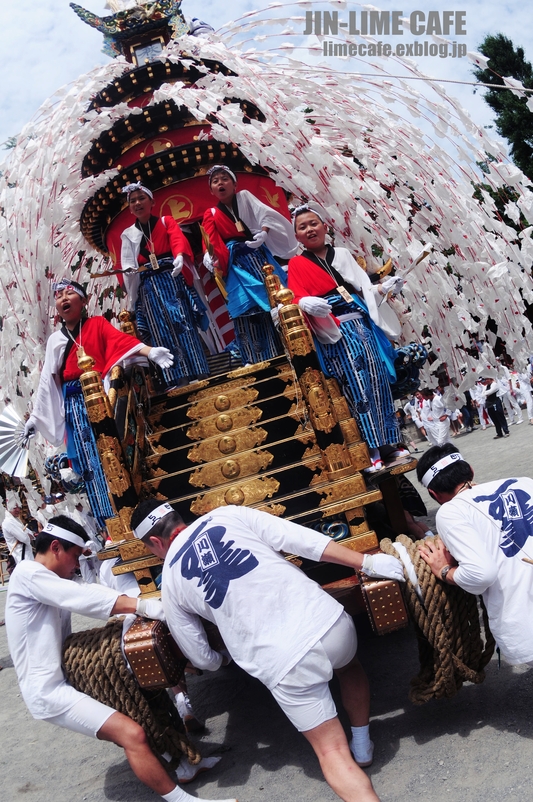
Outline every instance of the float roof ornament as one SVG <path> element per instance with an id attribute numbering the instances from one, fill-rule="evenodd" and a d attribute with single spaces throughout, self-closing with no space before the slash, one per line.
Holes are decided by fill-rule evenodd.
<path id="1" fill-rule="evenodd" d="M 170 38 L 175 38 L 188 32 L 188 26 L 181 12 L 181 0 L 156 0 L 152 2 L 140 0 L 136 4 L 122 0 L 110 0 L 108 6 L 116 12 L 111 15 L 100 17 L 71 1 L 70 6 L 84 22 L 102 33 L 104 37 L 104 43 L 103 52 L 112 57 L 119 55 L 123 52 L 122 44 L 131 39 L 142 37 L 153 32 L 164 29 L 169 30 Z"/>

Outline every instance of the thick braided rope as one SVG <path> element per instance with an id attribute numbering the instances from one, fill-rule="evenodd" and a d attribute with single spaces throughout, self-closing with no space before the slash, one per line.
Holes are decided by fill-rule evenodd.
<path id="1" fill-rule="evenodd" d="M 405 535 L 401 535 L 395 540 L 405 546 L 412 561 L 421 590 L 423 601 L 420 600 L 412 584 L 406 580 L 406 600 L 412 618 L 416 626 L 419 650 L 420 672 L 411 682 L 410 699 L 414 704 L 422 704 L 431 699 L 454 696 L 466 681 L 480 683 L 485 679 L 484 669 L 494 652 L 495 642 L 488 626 L 486 611 L 481 600 L 485 638 L 483 643 L 479 618 L 478 598 L 458 587 L 439 581 L 420 555 L 417 546 L 424 541 L 415 543 Z M 381 551 L 397 557 L 391 539 L 385 539 L 380 542 Z"/>
<path id="2" fill-rule="evenodd" d="M 165 753 L 170 754 L 169 768 L 176 768 L 184 754 L 192 765 L 201 761 L 201 755 L 185 736 L 184 725 L 168 695 L 164 689 L 142 690 L 132 673 L 128 669 L 121 650 L 122 621 L 112 620 L 106 626 L 70 635 L 65 641 L 63 655 L 63 667 L 68 681 L 74 688 L 128 716 L 143 727 L 151 748 L 158 757 Z"/>

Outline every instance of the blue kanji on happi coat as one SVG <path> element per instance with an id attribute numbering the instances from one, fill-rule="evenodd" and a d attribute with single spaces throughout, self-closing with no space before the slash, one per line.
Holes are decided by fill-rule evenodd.
<path id="1" fill-rule="evenodd" d="M 511 486 L 516 483 L 516 479 L 509 479 L 502 484 L 493 495 L 473 497 L 474 502 L 489 501 L 488 515 L 497 523 L 501 524 L 502 539 L 500 547 L 506 557 L 513 557 L 523 548 L 528 538 L 533 535 L 533 507 L 531 503 L 531 496 L 526 492 L 517 488 L 512 490 Z"/>
<path id="2" fill-rule="evenodd" d="M 170 568 L 182 557 L 181 574 L 186 579 L 199 578 L 198 586 L 203 586 L 206 603 L 214 609 L 218 609 L 224 601 L 230 582 L 247 574 L 259 565 L 258 560 L 248 549 L 233 548 L 234 540 L 222 541 L 227 532 L 226 527 L 218 525 L 207 527 L 211 519 L 202 522 L 187 540 L 170 562 Z"/>

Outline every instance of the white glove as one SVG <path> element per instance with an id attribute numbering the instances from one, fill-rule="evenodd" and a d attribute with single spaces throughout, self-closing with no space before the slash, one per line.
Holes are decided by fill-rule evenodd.
<path id="1" fill-rule="evenodd" d="M 31 416 L 26 422 L 24 429 L 23 437 L 23 441 L 27 441 L 23 444 L 27 444 L 28 439 L 35 437 L 36 431 L 35 423 Z"/>
<path id="2" fill-rule="evenodd" d="M 163 369 L 171 367 L 174 362 L 174 358 L 170 350 L 164 347 L 152 347 L 148 354 L 148 359 L 156 364 Z"/>
<path id="3" fill-rule="evenodd" d="M 183 254 L 178 254 L 175 258 L 173 263 L 174 268 L 171 273 L 172 277 L 177 277 L 181 272 L 183 267 L 184 261 Z"/>
<path id="4" fill-rule="evenodd" d="M 268 235 L 268 232 L 262 230 L 253 236 L 253 240 L 244 242 L 246 246 L 251 249 L 256 249 L 260 247 L 264 244 Z"/>
<path id="5" fill-rule="evenodd" d="M 270 309 L 270 313 L 271 315 L 272 321 L 275 327 L 278 328 L 280 324 L 279 315 L 279 309 L 277 306 Z"/>
<path id="6" fill-rule="evenodd" d="M 298 304 L 303 312 L 310 315 L 318 317 L 325 318 L 329 316 L 331 312 L 331 307 L 325 299 L 313 296 L 305 296 L 299 300 Z"/>
<path id="7" fill-rule="evenodd" d="M 214 260 L 212 258 L 208 252 L 205 252 L 203 258 L 203 263 L 205 267 L 209 272 L 213 273 L 215 269 L 216 265 Z"/>
<path id="8" fill-rule="evenodd" d="M 391 293 L 394 297 L 401 292 L 406 280 L 399 276 L 386 278 L 381 285 L 381 287 L 385 294 Z"/>
<path id="9" fill-rule="evenodd" d="M 142 617 L 154 620 L 166 621 L 165 615 L 163 609 L 162 603 L 159 599 L 151 598 L 146 599 L 140 598 L 137 601 L 136 614 Z"/>
<path id="10" fill-rule="evenodd" d="M 376 554 L 372 555 L 366 554 L 364 557 L 361 570 L 370 577 L 375 578 L 375 577 L 393 579 L 399 581 L 405 581 L 404 577 L 403 568 L 401 561 L 395 557 L 384 554 Z"/>

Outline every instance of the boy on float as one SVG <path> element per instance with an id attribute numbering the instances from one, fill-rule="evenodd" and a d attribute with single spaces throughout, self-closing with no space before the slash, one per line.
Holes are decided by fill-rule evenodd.
<path id="1" fill-rule="evenodd" d="M 138 182 L 121 189 L 127 196 L 130 211 L 137 221 L 122 232 L 121 266 L 124 273 L 125 285 L 135 309 L 137 331 L 144 342 L 168 348 L 174 359 L 173 364 L 163 370 L 163 384 L 166 389 L 188 383 L 209 374 L 209 369 L 198 328 L 205 329 L 208 324 L 205 308 L 194 286 L 194 269 L 191 247 L 177 222 L 170 216 L 157 217 L 153 214 L 154 198 L 151 190 Z"/>
<path id="2" fill-rule="evenodd" d="M 224 280 L 227 294 L 226 303 L 234 324 L 235 338 L 243 363 L 255 363 L 273 358 L 284 351 L 278 334 L 272 322 L 262 267 L 267 264 L 272 264 L 283 285 L 286 286 L 286 274 L 274 258 L 273 253 L 282 258 L 289 258 L 298 250 L 291 223 L 282 215 L 257 199 L 252 193 L 246 190 L 237 191 L 237 180 L 235 174 L 225 165 L 214 165 L 208 172 L 210 192 L 218 202 L 217 206 L 206 210 L 202 221 L 213 255 L 206 249 L 204 264 L 207 269 Z"/>
<path id="3" fill-rule="evenodd" d="M 404 282 L 400 277 L 388 278 L 381 284 L 373 285 L 365 271 L 360 267 L 347 249 L 334 247 L 326 242 L 328 230 L 323 214 L 307 205 L 303 205 L 294 211 L 294 225 L 296 238 L 304 248 L 303 253 L 290 259 L 288 267 L 288 286 L 295 294 L 294 300 L 306 315 L 316 339 L 317 351 L 324 373 L 337 379 L 364 439 L 369 447 L 372 463 L 369 472 L 385 467 L 378 449 L 383 446 L 395 446 L 401 439 L 391 391 L 391 384 L 396 378 L 394 366 L 394 350 L 389 340 L 399 336 L 400 326 L 398 319 L 386 302 L 388 293 L 394 295 L 400 292 Z"/>

